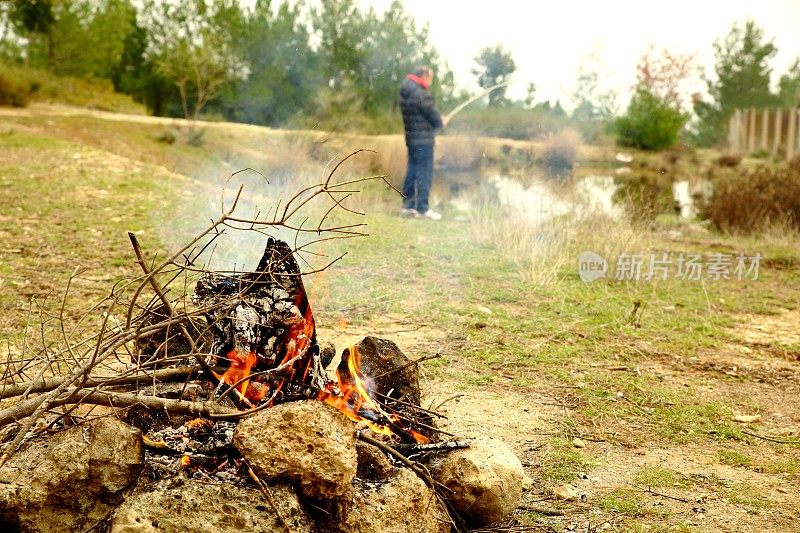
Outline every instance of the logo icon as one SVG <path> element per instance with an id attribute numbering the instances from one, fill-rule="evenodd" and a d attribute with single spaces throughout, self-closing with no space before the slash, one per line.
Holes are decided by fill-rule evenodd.
<path id="1" fill-rule="evenodd" d="M 578 272 L 582 281 L 589 283 L 598 279 L 605 277 L 608 270 L 608 263 L 603 257 L 596 253 L 591 251 L 583 251 L 578 258 Z"/>

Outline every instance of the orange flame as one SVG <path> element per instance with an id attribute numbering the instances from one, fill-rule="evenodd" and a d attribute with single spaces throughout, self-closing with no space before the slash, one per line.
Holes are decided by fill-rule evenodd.
<path id="1" fill-rule="evenodd" d="M 216 376 L 224 383 L 230 385 L 236 383 L 249 376 L 252 368 L 257 360 L 255 352 L 242 352 L 234 348 L 227 354 L 226 358 L 230 361 L 230 365 L 222 376 Z M 246 380 L 238 384 L 236 388 L 244 398 L 246 394 L 250 380 Z"/>
<path id="2" fill-rule="evenodd" d="M 334 407 L 350 419 L 354 421 L 363 423 L 376 433 L 388 436 L 395 435 L 388 424 L 380 424 L 366 418 L 361 414 L 373 413 L 378 418 L 384 418 L 397 423 L 398 416 L 386 414 L 378 403 L 370 396 L 366 380 L 360 369 L 361 357 L 355 346 L 350 346 L 347 361 L 349 376 L 343 376 L 337 368 L 336 374 L 340 395 L 334 394 L 333 390 L 321 390 L 317 399 Z M 413 430 L 407 430 L 417 442 L 425 443 L 430 440 L 423 435 Z"/>

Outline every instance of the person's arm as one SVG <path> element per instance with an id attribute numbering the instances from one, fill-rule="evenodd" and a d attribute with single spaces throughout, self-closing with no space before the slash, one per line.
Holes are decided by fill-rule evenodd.
<path id="1" fill-rule="evenodd" d="M 445 126 L 446 122 L 443 115 L 435 109 L 433 98 L 429 93 L 425 92 L 420 99 L 420 107 L 422 112 L 430 124 L 435 128 L 441 128 Z"/>

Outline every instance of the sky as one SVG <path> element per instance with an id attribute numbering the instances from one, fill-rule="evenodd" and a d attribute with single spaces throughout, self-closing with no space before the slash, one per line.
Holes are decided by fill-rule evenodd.
<path id="1" fill-rule="evenodd" d="M 698 76 L 684 87 L 687 93 L 703 91 L 704 85 L 699 78 L 699 70 L 713 75 L 714 57 L 712 43 L 727 34 L 733 24 L 752 19 L 778 47 L 778 53 L 772 61 L 774 82 L 800 54 L 800 0 L 674 0 L 655 2 L 644 0 L 552 0 L 548 2 L 533 0 L 460 1 L 456 0 L 404 0 L 405 9 L 420 25 L 429 24 L 431 41 L 454 72 L 458 86 L 474 90 L 478 87 L 470 71 L 474 65 L 473 59 L 482 47 L 500 44 L 510 51 L 518 67 L 507 95 L 523 99 L 529 82 L 536 83 L 538 100 L 560 101 L 569 109 L 578 71 L 582 64 L 590 64 L 599 74 L 605 88 L 620 93 L 622 106 L 635 81 L 635 68 L 642 54 L 652 45 L 658 50 L 665 48 L 674 53 L 697 54 Z M 392 0 L 358 0 L 363 7 L 372 6 L 379 12 L 385 10 Z M 246 4 L 254 0 L 241 0 Z"/>
<path id="2" fill-rule="evenodd" d="M 800 0 L 671 0 L 667 2 L 620 0 L 558 0 L 546 2 L 502 0 L 479 1 L 431 0 L 404 0 L 405 9 L 420 24 L 429 23 L 432 43 L 436 46 L 462 86 L 474 89 L 473 59 L 482 47 L 501 44 L 512 53 L 518 68 L 508 94 L 520 98 L 524 96 L 529 81 L 537 85 L 537 100 L 560 100 L 568 106 L 581 63 L 595 64 L 607 88 L 628 94 L 635 81 L 635 69 L 639 59 L 652 43 L 657 50 L 665 48 L 674 53 L 696 54 L 698 68 L 713 74 L 714 59 L 712 42 L 727 34 L 733 23 L 752 19 L 778 47 L 778 53 L 772 62 L 775 81 L 800 54 Z M 390 0 L 362 0 L 362 4 L 374 6 L 379 12 L 389 6 Z M 687 91 L 702 90 L 704 85 L 698 77 L 685 87 Z"/>

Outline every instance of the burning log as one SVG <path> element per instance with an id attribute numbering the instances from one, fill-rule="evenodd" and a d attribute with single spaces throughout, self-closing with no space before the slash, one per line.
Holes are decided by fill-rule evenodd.
<path id="1" fill-rule="evenodd" d="M 314 318 L 300 274 L 300 270 L 291 249 L 285 242 L 270 238 L 260 262 L 254 272 L 231 276 L 208 272 L 198 281 L 193 298 L 194 304 L 210 310 L 205 313 L 212 339 L 210 348 L 212 369 L 221 382 L 236 389 L 245 398 L 254 404 L 264 401 L 278 403 L 293 391 L 283 390 L 287 383 L 297 382 L 322 390 L 328 381 L 324 368 L 331 360 L 325 360 L 317 342 Z M 274 369 L 283 380 L 265 379 L 257 373 Z"/>

